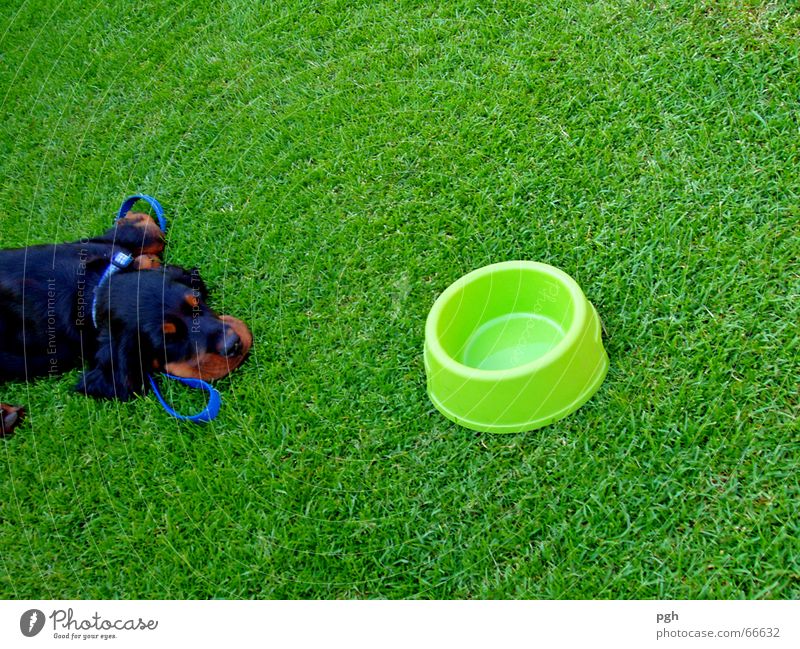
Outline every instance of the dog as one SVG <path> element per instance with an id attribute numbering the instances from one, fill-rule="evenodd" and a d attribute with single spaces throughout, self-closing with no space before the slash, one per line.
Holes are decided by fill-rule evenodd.
<path id="1" fill-rule="evenodd" d="M 217 315 L 207 304 L 208 290 L 198 271 L 161 263 L 166 239 L 154 220 L 147 214 L 129 212 L 102 235 L 75 242 L 0 250 L 0 382 L 59 374 L 78 367 L 85 367 L 75 388 L 80 393 L 99 399 L 127 400 L 148 390 L 147 374 L 164 370 L 179 376 L 200 376 L 203 358 L 228 359 L 237 366 L 245 345 L 230 317 Z M 10 434 L 24 419 L 24 408 L 0 403 L 0 437 Z"/>

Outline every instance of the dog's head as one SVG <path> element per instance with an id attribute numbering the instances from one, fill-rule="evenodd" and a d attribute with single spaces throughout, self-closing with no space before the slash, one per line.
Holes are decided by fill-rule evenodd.
<path id="1" fill-rule="evenodd" d="M 207 305 L 208 291 L 197 269 L 188 271 L 178 266 L 169 265 L 153 269 L 136 268 L 113 275 L 101 289 L 97 305 L 98 326 L 97 348 L 93 367 L 84 373 L 77 387 L 78 391 L 99 398 L 129 399 L 133 394 L 146 391 L 146 377 L 149 372 L 166 371 L 179 376 L 214 379 L 222 377 L 243 362 L 253 340 L 244 323 L 232 318 L 219 315 Z"/>

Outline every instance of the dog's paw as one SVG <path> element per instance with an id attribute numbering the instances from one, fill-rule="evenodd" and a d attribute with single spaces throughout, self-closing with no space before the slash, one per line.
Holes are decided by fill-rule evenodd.
<path id="1" fill-rule="evenodd" d="M 116 221 L 114 227 L 108 232 L 113 234 L 115 242 L 136 251 L 140 254 L 160 255 L 163 251 L 165 246 L 165 236 L 158 225 L 149 214 L 128 212 L 124 217 Z"/>
<path id="2" fill-rule="evenodd" d="M 0 404 L 0 437 L 4 437 L 12 434 L 17 426 L 22 422 L 25 412 L 23 408 L 11 406 L 4 404 Z"/>

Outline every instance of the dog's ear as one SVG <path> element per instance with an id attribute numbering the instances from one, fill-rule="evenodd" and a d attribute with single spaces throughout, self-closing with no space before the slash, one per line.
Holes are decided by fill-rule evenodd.
<path id="1" fill-rule="evenodd" d="M 100 237 L 92 240 L 101 241 L 125 248 L 130 251 L 136 256 L 143 255 L 153 255 L 160 256 L 163 252 L 165 244 L 164 234 L 154 220 L 148 214 L 128 212 L 125 217 L 117 220 L 112 228 L 110 228 Z"/>
<path id="2" fill-rule="evenodd" d="M 145 377 L 155 357 L 152 343 L 147 335 L 138 335 L 137 328 L 125 328 L 121 331 L 112 333 L 105 329 L 98 335 L 98 348 L 94 360 L 94 367 L 83 373 L 75 389 L 80 393 L 99 399 L 117 399 L 124 401 L 131 399 L 135 393 L 144 393 L 146 389 Z"/>

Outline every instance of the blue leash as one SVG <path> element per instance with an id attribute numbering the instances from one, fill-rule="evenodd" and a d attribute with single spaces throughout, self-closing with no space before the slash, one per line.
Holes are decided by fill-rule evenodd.
<path id="1" fill-rule="evenodd" d="M 175 418 L 182 420 L 198 423 L 207 423 L 214 419 L 219 413 L 221 406 L 221 396 L 218 390 L 217 390 L 207 382 L 199 379 L 179 377 L 168 373 L 162 373 L 162 375 L 168 378 L 179 382 L 193 388 L 198 388 L 207 391 L 209 396 L 208 401 L 204 409 L 196 414 L 192 415 L 182 415 L 176 411 L 166 402 L 161 393 L 153 376 L 149 374 L 147 375 L 154 393 L 166 412 Z"/>
<path id="2" fill-rule="evenodd" d="M 191 388 L 202 389 L 208 393 L 208 401 L 204 409 L 194 415 L 182 415 L 172 408 L 163 397 L 153 376 L 147 373 L 151 387 L 157 398 L 167 413 L 180 420 L 202 423 L 209 422 L 218 416 L 221 406 L 221 394 L 207 382 L 200 379 L 179 377 L 168 373 L 161 373 L 167 378 L 181 383 Z M 155 198 L 144 194 L 138 194 L 127 197 L 122 204 L 115 221 L 124 217 L 137 201 L 142 200 L 150 204 L 154 211 L 161 230 L 166 233 L 167 223 L 162 206 Z M 130 264 L 132 260 L 131 256 L 124 253 L 117 253 L 98 284 L 98 290 L 108 278 L 116 272 Z M 96 298 L 93 302 L 92 315 L 95 319 Z M 123 254 L 127 258 L 127 262 L 121 258 L 117 258 Z"/>

